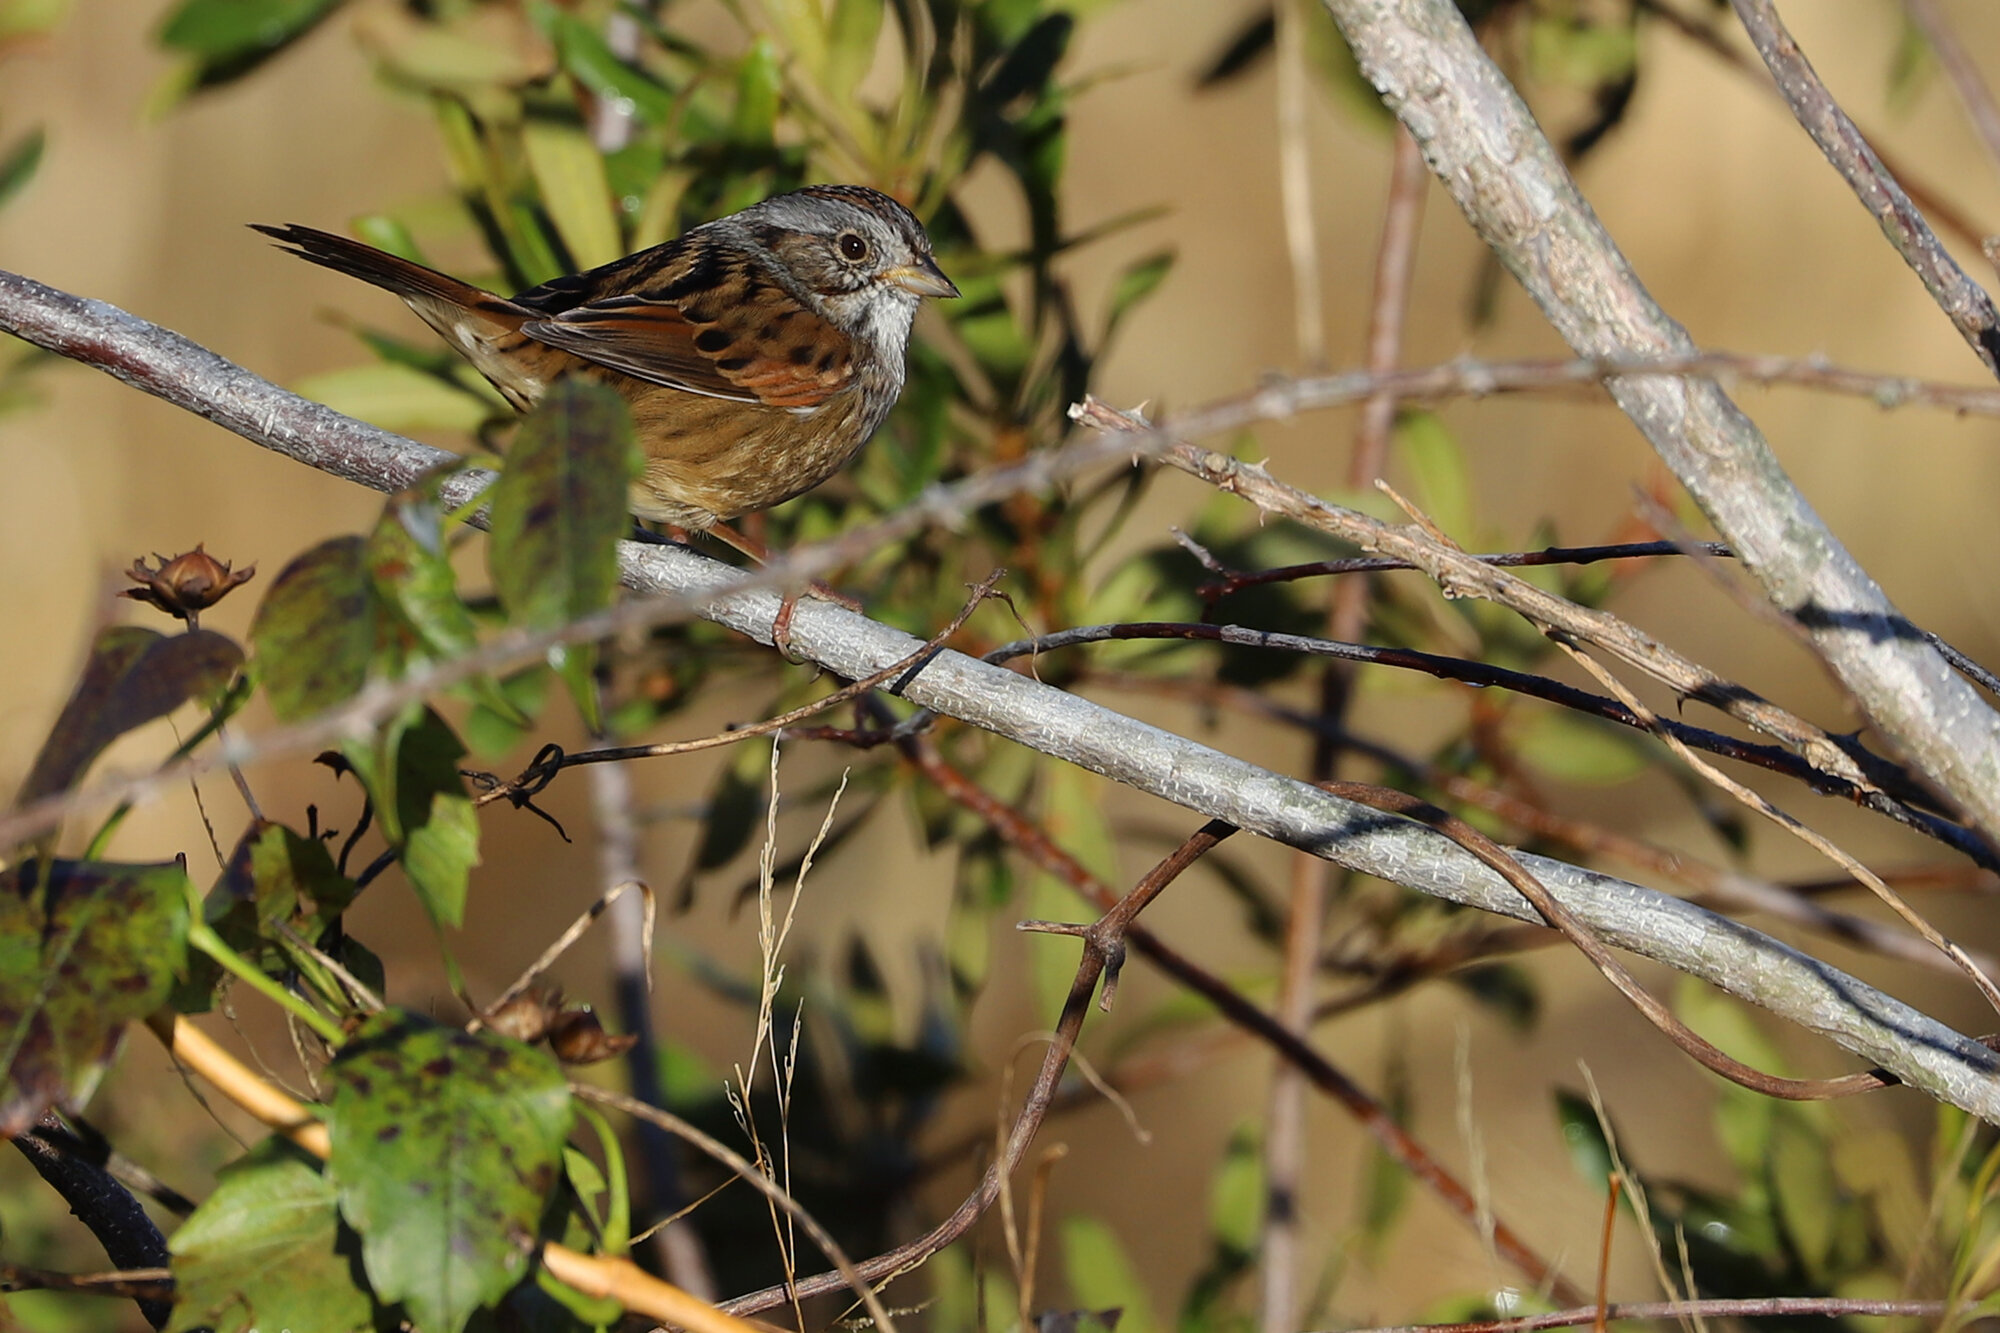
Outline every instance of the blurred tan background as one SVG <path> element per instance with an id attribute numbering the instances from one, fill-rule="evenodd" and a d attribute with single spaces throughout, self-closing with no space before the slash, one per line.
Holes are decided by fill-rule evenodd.
<path id="1" fill-rule="evenodd" d="M 351 337 L 316 317 L 328 307 L 416 336 L 420 331 L 388 297 L 281 257 L 243 224 L 292 220 L 323 226 L 444 188 L 442 162 L 423 106 L 375 87 L 339 17 L 262 73 L 148 124 L 140 108 L 168 66 L 150 43 L 165 5 L 152 0 L 78 0 L 59 32 L 0 64 L 0 139 L 43 123 L 50 137 L 40 176 L 0 216 L 0 266 L 132 310 L 282 383 L 363 359 Z M 1628 121 L 1582 171 L 1584 190 L 1660 301 L 1710 347 L 1831 358 L 1867 369 L 1977 383 L 1981 369 L 1775 98 L 1669 32 L 1646 26 L 1642 84 Z M 1165 290 L 1130 323 L 1099 387 L 1109 401 L 1191 405 L 1295 366 L 1289 272 L 1280 228 L 1271 68 L 1197 96 L 1192 76 L 1252 12 L 1247 0 L 1125 0 L 1086 19 L 1066 67 L 1076 76 L 1121 70 L 1077 98 L 1071 120 L 1068 222 L 1075 229 L 1154 202 L 1169 215 L 1076 256 L 1075 279 L 1088 309 L 1121 263 L 1170 242 L 1181 260 Z M 45 407 L 0 418 L 0 557 L 10 630 L 0 644 L 0 788 L 15 785 L 65 694 L 93 626 L 145 614 L 110 597 L 134 555 L 192 547 L 261 566 L 260 580 L 211 619 L 241 633 L 267 579 L 309 543 L 371 523 L 380 499 L 301 468 L 87 370 L 61 367 L 41 376 Z M 1587 1286 L 1600 1222 L 1596 1197 L 1565 1165 L 1545 1089 L 1590 1063 L 1639 1166 L 1723 1185 L 1728 1176 L 1707 1121 L 1711 1088 L 1570 958 L 1540 960 L 1550 1003 L 1538 1033 L 1523 1041 L 1444 990 L 1319 1031 L 1317 1040 L 1366 1083 L 1392 1047 L 1411 1065 L 1419 1135 L 1456 1169 L 1482 1171 L 1495 1207 Z M 1909 614 L 1982 660 L 2000 660 L 2000 614 L 1984 575 L 2000 555 L 2000 425 L 1805 393 L 1745 389 L 1744 400 L 1801 486 Z M 1163 1316 L 1199 1259 L 1208 1171 L 1232 1123 L 1261 1113 L 1269 1060 L 1241 1052 L 1135 1102 L 1148 1147 L 1103 1106 L 1064 1118 L 1047 1133 L 1074 1149 L 1056 1178 L 1056 1206 L 1107 1217 L 1139 1260 Z M 1607 408 L 1524 399 L 1449 408 L 1479 486 L 1477 547 L 1521 542 L 1545 518 L 1569 541 L 1606 538 L 1656 467 L 1635 429 Z M 2000 167 L 1983 157 L 1942 79 L 1905 108 L 1885 105 L 1899 10 L 1886 0 L 1820 0 L 1785 7 L 1804 48 L 1851 112 L 1961 208 L 2000 231 Z M 541 822 L 491 810 L 460 957 L 489 994 L 595 893 L 585 787 L 578 781 L 550 796 L 579 842 L 566 847 Z M 1315 96 L 1310 131 L 1332 363 L 1357 362 L 1388 163 L 1387 137 Z M 1616 608 L 1694 657 L 1841 729 L 1849 724 L 1836 693 L 1798 650 L 1730 605 L 1699 574 L 1657 570 L 1624 593 Z M 800 913 L 803 950 L 831 957 L 849 929 L 883 943 L 936 933 L 950 868 L 917 860 L 891 821 L 814 875 Z M 1555 354 L 1558 343 L 1510 285 L 1488 330 L 1465 333 L 1478 244 L 1434 191 L 1424 225 L 1408 360 Z M 1444 1295 L 1517 1280 L 1420 1195 L 1387 1255 L 1346 1271 L 1333 1303 L 1341 1321 L 1408 1318 Z M 191 1193 L 232 1149 L 138 1042 L 113 1077 L 132 1150 L 182 1154 L 150 1165 Z M 1339 1112 L 1317 1104 L 1306 1214 L 1317 1254 L 1332 1256 L 1354 1224 L 1365 1143 Z M 366 896 L 353 931 L 385 954 L 396 999 L 424 1008 L 438 997 L 430 932 L 398 886 Z M 1719 858 L 1724 852 L 1661 784 L 1645 781 L 1571 796 L 1572 807 L 1623 830 Z M 1190 882 L 1158 906 L 1154 927 L 1227 975 L 1261 963 L 1233 915 Z M 1333 413 L 1262 431 L 1276 473 L 1309 489 L 1339 486 L 1354 423 Z M 185 849 L 198 881 L 214 870 L 199 812 L 183 793 L 139 810 L 118 841 L 133 856 Z M 739 1020 L 668 975 L 659 1018 L 725 1068 L 748 1047 Z M 1016 985 L 1028 947 L 1008 937 L 974 1029 L 987 1052 L 1047 1024 Z M 1983 1026 L 1972 999 L 1931 973 L 1811 946 L 1971 1031 Z M 337 824 L 351 812 L 351 790 L 289 764 L 253 776 L 268 810 L 296 818 L 312 800 Z M 1790 804 L 1883 865 L 1930 856 L 1883 825 L 1789 792 Z M 743 966 L 754 956 L 753 925 L 710 894 L 674 932 Z M 1416 749 L 1439 725 L 1389 681 L 1367 695 L 1362 728 Z M 1947 6 L 1977 60 L 2000 80 L 2000 7 L 1964 0 Z M 1209 498 L 1179 476 L 1164 478 L 1133 538 L 1151 543 Z M 644 802 L 696 801 L 712 757 L 634 772 Z M 645 846 L 647 875 L 670 887 L 688 864 L 693 826 L 656 824 Z M 1303 762 L 1297 738 L 1234 726 L 1219 743 L 1286 770 Z M 1758 831 L 1753 865 L 1774 874 L 1828 874 L 1801 849 Z M 1855 1123 L 1923 1127 L 1929 1108 L 1902 1092 L 1849 1113 Z M 1010 201 L 975 180 L 966 197 L 997 242 L 1019 232 Z M 1945 932 L 1992 947 L 1984 905 L 1929 904 Z M 225 844 L 243 817 L 226 781 L 203 782 L 207 810 Z M 574 992 L 606 1001 L 595 940 L 567 968 Z M 992 1115 L 991 1067 L 947 1119 L 965 1129 Z M 1637 1247 L 1621 1245 L 1614 1295 L 1651 1292 Z M 1137 967 L 1120 1008 L 1141 1015 L 1162 991 Z M 1121 813 L 1191 829 L 1186 815 L 1130 798 Z M 1802 1071 L 1846 1069 L 1830 1049 L 1796 1041 Z M 11 1154 L 0 1161 L 1 1202 L 26 1190 Z M 163 733 L 117 752 L 129 765 L 171 743 Z M 838 756 L 797 754 L 799 773 L 824 773 Z M 1282 885 L 1283 853 L 1247 852 Z M 891 978 L 912 1019 L 917 982 Z M 1121 870 L 1135 875 L 1153 853 L 1136 846 Z"/>

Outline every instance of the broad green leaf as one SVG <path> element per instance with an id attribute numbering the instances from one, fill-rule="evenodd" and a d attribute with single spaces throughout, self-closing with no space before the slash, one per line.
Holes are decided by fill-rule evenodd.
<path id="1" fill-rule="evenodd" d="M 613 391 L 581 380 L 567 379 L 558 384 L 525 423 L 509 454 L 504 474 L 493 490 L 492 568 L 497 591 L 510 614 L 535 625 L 555 625 L 608 604 L 617 581 L 616 542 L 626 531 L 629 482 L 637 475 L 639 463 L 627 409 Z"/>
<path id="2" fill-rule="evenodd" d="M 1471 542 L 1475 519 L 1472 487 L 1465 458 L 1454 435 L 1436 413 L 1413 409 L 1398 416 L 1394 438 L 1415 479 L 1414 499 L 1435 524 L 1451 537 L 1462 542 Z"/>
<path id="3" fill-rule="evenodd" d="M 382 601 L 399 612 L 415 652 L 432 660 L 445 660 L 467 654 L 477 646 L 477 632 L 471 612 L 457 594 L 455 573 L 443 548 L 442 517 L 434 501 L 399 498 L 391 501 L 366 546 L 366 561 L 375 592 Z"/>
<path id="4" fill-rule="evenodd" d="M 995 109 L 1004 107 L 1015 99 L 1044 89 L 1065 52 L 1075 28 L 1075 19 L 1068 13 L 1058 11 L 1044 16 L 1018 40 L 979 87 L 980 99 Z"/>
<path id="5" fill-rule="evenodd" d="M 1522 719 L 1522 725 L 1513 729 L 1515 755 L 1546 777 L 1577 785 L 1612 785 L 1637 777 L 1654 763 L 1655 742 L 1641 734 L 1613 724 L 1560 709 L 1536 712 Z"/>
<path id="6" fill-rule="evenodd" d="M 17 142 L 0 153 L 0 206 L 4 204 L 24 187 L 34 174 L 40 162 L 45 146 L 45 132 L 39 126 L 26 134 Z"/>
<path id="7" fill-rule="evenodd" d="M 1525 969 L 1511 963 L 1495 962 L 1458 970 L 1447 974 L 1447 980 L 1470 996 L 1483 1007 L 1500 1017 L 1515 1031 L 1524 1034 L 1532 1030 L 1539 1016 L 1540 998 L 1533 976 Z"/>
<path id="8" fill-rule="evenodd" d="M 249 633 L 255 650 L 255 671 L 280 722 L 303 720 L 345 701 L 359 691 L 367 677 L 377 644 L 379 609 L 367 568 L 365 540 L 357 535 L 329 539 L 298 557 L 270 584 Z"/>
<path id="9" fill-rule="evenodd" d="M 0 1137 L 13 1137 L 26 1130 L 47 1106 L 77 1102 L 111 1055 L 125 1023 L 146 1016 L 162 1004 L 185 965 L 190 887 L 180 862 L 144 865 L 30 859 L 0 873 Z"/>
<path id="10" fill-rule="evenodd" d="M 385 838 L 397 849 L 404 873 L 435 923 L 456 928 L 462 921 L 470 869 L 479 863 L 477 812 L 466 792 L 456 763 L 466 751 L 443 717 L 426 707 L 405 713 L 386 727 L 378 738 L 350 743 L 342 750 L 369 793 Z"/>
<path id="11" fill-rule="evenodd" d="M 1798 1117 L 1779 1114 L 1766 1167 L 1778 1217 L 1797 1257 L 1816 1281 L 1824 1281 L 1841 1199 L 1828 1158 L 1828 1144 Z"/>
<path id="12" fill-rule="evenodd" d="M 293 387 L 303 396 L 385 429 L 398 432 L 428 430 L 475 431 L 493 412 L 492 406 L 476 394 L 411 366 L 392 363 L 374 363 L 320 374 L 301 381 Z"/>
<path id="13" fill-rule="evenodd" d="M 664 124 L 673 114 L 675 103 L 672 93 L 614 54 L 597 28 L 543 0 L 533 0 L 528 13 L 555 45 L 564 70 L 600 99 L 629 103 L 635 116 L 650 124 Z"/>
<path id="14" fill-rule="evenodd" d="M 716 869 L 732 861 L 748 844 L 752 834 L 761 828 L 768 788 L 769 752 L 760 742 L 742 746 L 736 759 L 721 771 L 709 793 L 701 836 L 693 867 L 695 874 Z"/>
<path id="15" fill-rule="evenodd" d="M 176 1286 L 173 1314 L 166 1333 L 208 1328 L 217 1333 L 250 1333 L 254 1330 L 309 1329 L 319 1333 L 350 1333 L 375 1327 L 374 1306 L 360 1276 L 358 1238 L 339 1222 L 335 1192 L 315 1159 L 286 1141 L 272 1137 L 220 1172 L 215 1190 L 174 1234 L 169 1243 Z"/>
<path id="16" fill-rule="evenodd" d="M 606 607 L 612 599 L 618 580 L 617 545 L 629 526 L 629 487 L 641 466 L 628 411 L 613 390 L 571 376 L 558 382 L 524 423 L 510 451 L 501 478 L 493 485 L 488 563 L 498 598 L 515 623 L 551 629 Z M 589 722 L 595 726 L 595 693 L 589 676 L 595 653 L 588 644 L 564 648 L 554 661 Z"/>
<path id="17" fill-rule="evenodd" d="M 160 44 L 214 66 L 268 56 L 300 36 L 335 7 L 341 0 L 184 0 L 160 29 Z"/>
<path id="18" fill-rule="evenodd" d="M 343 1047 L 326 1072 L 333 1089 L 327 1120 L 332 1140 L 328 1172 L 338 1191 L 342 1215 L 361 1237 L 368 1279 L 381 1301 L 402 1303 L 425 1333 L 457 1333 L 476 1309 L 493 1304 L 527 1273 L 530 1258 L 522 1239 L 535 1235 L 545 1205 L 561 1176 L 563 1148 L 573 1113 L 563 1072 L 551 1055 L 487 1032 L 471 1034 L 392 1009 L 370 1017 Z"/>
<path id="19" fill-rule="evenodd" d="M 1060 1230 L 1065 1275 L 1073 1301 L 1085 1310 L 1096 1312 L 1122 1311 L 1116 1326 L 1119 1333 L 1155 1333 L 1157 1328 L 1145 1291 L 1123 1246 L 1105 1223 L 1083 1216 L 1064 1218 Z"/>
<path id="20" fill-rule="evenodd" d="M 531 117 L 523 127 L 523 146 L 543 201 L 573 261 L 581 268 L 597 268 L 623 256 L 611 189 L 603 159 L 581 124 Z"/>
<path id="21" fill-rule="evenodd" d="M 205 629 L 169 636 L 139 626 L 111 626 L 99 632 L 79 681 L 38 754 L 18 797 L 22 804 L 70 788 L 109 744 L 125 733 L 168 714 L 184 703 L 204 699 L 220 692 L 243 663 L 242 649 L 231 639 Z"/>

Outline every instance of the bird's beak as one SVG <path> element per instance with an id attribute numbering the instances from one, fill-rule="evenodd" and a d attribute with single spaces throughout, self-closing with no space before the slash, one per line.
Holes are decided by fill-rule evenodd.
<path id="1" fill-rule="evenodd" d="M 955 298 L 960 295 L 959 289 L 945 276 L 930 256 L 923 256 L 914 263 L 890 270 L 884 276 L 889 282 L 922 297 Z"/>

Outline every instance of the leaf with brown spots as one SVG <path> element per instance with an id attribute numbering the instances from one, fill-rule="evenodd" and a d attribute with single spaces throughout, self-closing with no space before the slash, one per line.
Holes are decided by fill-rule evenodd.
<path id="1" fill-rule="evenodd" d="M 228 637 L 206 630 L 168 636 L 139 626 L 113 626 L 98 632 L 82 676 L 42 748 L 17 798 L 23 804 L 70 788 L 111 741 L 145 723 L 167 715 L 183 703 L 215 694 L 225 686 L 243 662 L 242 649 Z"/>
<path id="2" fill-rule="evenodd" d="M 75 1103 L 112 1054 L 125 1022 L 146 1016 L 163 1003 L 185 965 L 189 885 L 180 863 L 141 865 L 30 860 L 0 873 L 0 1137 L 13 1137 L 27 1130 L 46 1106 Z"/>
<path id="3" fill-rule="evenodd" d="M 382 1301 L 402 1303 L 425 1333 L 456 1333 L 479 1307 L 491 1305 L 528 1273 L 530 1241 L 561 1172 L 561 1153 L 573 1112 L 562 1070 L 548 1054 L 487 1032 L 469 1034 L 396 1009 L 370 1017 L 344 1046 L 327 1072 L 334 1091 L 326 1120 L 332 1137 L 328 1173 L 338 1189 L 342 1214 L 361 1237 L 368 1280 Z"/>
<path id="4" fill-rule="evenodd" d="M 276 717 L 285 722 L 301 720 L 346 701 L 361 689 L 376 656 L 381 608 L 366 565 L 364 538 L 345 535 L 322 543 L 293 560 L 268 588 L 251 629 L 257 675 Z"/>
<path id="5" fill-rule="evenodd" d="M 492 490 L 488 563 L 497 596 L 513 622 L 535 628 L 554 628 L 609 605 L 618 583 L 617 544 L 629 528 L 630 486 L 641 464 L 627 407 L 612 390 L 572 377 L 558 382 L 521 428 L 507 456 L 505 469 Z M 589 673 L 596 657 L 589 644 L 562 648 L 559 669 L 593 726 L 595 701 Z"/>

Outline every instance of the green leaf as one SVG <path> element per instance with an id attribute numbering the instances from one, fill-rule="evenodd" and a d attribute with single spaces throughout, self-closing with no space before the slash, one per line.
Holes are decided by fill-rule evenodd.
<path id="1" fill-rule="evenodd" d="M 45 146 L 45 132 L 38 126 L 25 135 L 11 147 L 0 153 L 0 206 L 24 187 L 38 168 Z"/>
<path id="2" fill-rule="evenodd" d="M 140 865 L 30 859 L 0 873 L 0 1138 L 23 1133 L 49 1104 L 71 1105 L 80 1100 L 114 1050 L 124 1024 L 158 1009 L 185 966 L 191 888 L 180 862 Z"/>
<path id="3" fill-rule="evenodd" d="M 748 147 L 768 147 L 773 142 L 783 76 L 782 64 L 775 45 L 768 36 L 758 35 L 741 60 L 738 71 L 735 107 L 729 133 L 731 142 Z"/>
<path id="4" fill-rule="evenodd" d="M 61 22 L 71 7 L 72 0 L 0 0 L 0 41 L 49 32 Z"/>
<path id="5" fill-rule="evenodd" d="M 1108 1226 L 1090 1217 L 1074 1216 L 1063 1219 L 1060 1230 L 1065 1272 L 1072 1299 L 1082 1308 L 1107 1314 L 1115 1309 L 1123 1312 L 1117 1323 L 1118 1333 L 1154 1333 L 1157 1327 L 1144 1290 L 1126 1252 Z"/>
<path id="6" fill-rule="evenodd" d="M 610 604 L 618 582 L 617 544 L 628 528 L 629 488 L 641 465 L 624 402 L 610 389 L 571 376 L 558 382 L 520 428 L 499 481 L 493 485 L 488 563 L 498 598 L 514 622 L 536 628 L 555 628 Z M 587 669 L 594 656 L 584 645 L 564 651 L 560 662 L 588 720 L 595 707 Z"/>
<path id="7" fill-rule="evenodd" d="M 1465 458 L 1454 435 L 1436 413 L 1413 409 L 1399 415 L 1395 431 L 1395 443 L 1414 474 L 1416 502 L 1446 534 L 1460 541 L 1471 541 L 1474 523 L 1473 491 Z"/>
<path id="8" fill-rule="evenodd" d="M 456 765 L 466 751 L 447 722 L 434 711 L 424 706 L 405 713 L 390 724 L 377 740 L 351 743 L 342 749 L 369 793 L 386 839 L 396 848 L 405 874 L 435 924 L 456 927 L 462 922 L 470 869 L 479 863 L 477 814 Z"/>
<path id="9" fill-rule="evenodd" d="M 573 260 L 581 268 L 596 268 L 623 256 L 613 197 L 603 159 L 581 124 L 536 117 L 523 126 L 523 146 L 543 202 Z"/>
<path id="10" fill-rule="evenodd" d="M 402 1303 L 426 1333 L 457 1333 L 476 1309 L 492 1304 L 528 1272 L 529 1254 L 521 1239 L 535 1235 L 545 1205 L 560 1178 L 572 1107 L 563 1072 L 552 1056 L 488 1032 L 469 1034 L 393 1009 L 370 1017 L 343 1047 L 326 1072 L 334 1089 L 327 1117 L 332 1146 L 327 1171 L 337 1187 L 342 1214 L 361 1236 L 367 1276 L 381 1301 Z"/>
<path id="11" fill-rule="evenodd" d="M 1841 1202 L 1829 1156 L 1828 1144 L 1798 1117 L 1782 1114 L 1777 1117 L 1776 1130 L 1766 1167 L 1778 1216 L 1799 1260 L 1816 1282 L 1823 1282 Z"/>
<path id="12" fill-rule="evenodd" d="M 492 492 L 492 539 L 488 544 L 488 563 L 501 604 L 516 621 L 549 629 L 609 605 L 618 584 L 618 542 L 626 530 L 631 485 L 641 466 L 629 413 L 615 391 L 579 378 L 563 378 L 522 425 Z"/>
<path id="13" fill-rule="evenodd" d="M 184 65 L 170 73 L 148 99 L 151 112 L 163 112 L 197 89 L 222 84 L 245 75 L 305 35 L 337 6 L 342 0 L 184 0 L 160 29 L 159 44 L 188 58 Z"/>
<path id="14" fill-rule="evenodd" d="M 600 99 L 629 103 L 638 119 L 653 125 L 665 123 L 673 114 L 675 103 L 672 93 L 614 54 L 597 28 L 543 0 L 537 0 L 529 6 L 529 14 L 555 45 L 562 68 Z"/>
<path id="15" fill-rule="evenodd" d="M 252 1330 L 309 1329 L 322 1333 L 350 1333 L 375 1327 L 373 1303 L 359 1275 L 357 1236 L 339 1222 L 334 1189 L 313 1157 L 282 1139 L 271 1138 L 219 1173 L 216 1189 L 174 1234 L 169 1243 L 176 1286 L 173 1313 L 166 1333 L 209 1327 L 216 1333 L 248 1333 Z"/>
<path id="16" fill-rule="evenodd" d="M 1100 339 L 1100 349 L 1111 341 L 1119 326 L 1128 314 L 1157 290 L 1170 273 L 1176 260 L 1175 251 L 1165 250 L 1140 259 L 1122 271 L 1114 283 L 1108 298 L 1103 332 Z"/>
<path id="17" fill-rule="evenodd" d="M 1606 1189 L 1613 1170 L 1613 1154 L 1589 1099 L 1564 1089 L 1558 1089 L 1555 1094 L 1558 1125 L 1573 1166 L 1579 1176 L 1600 1190 Z"/>
<path id="18" fill-rule="evenodd" d="M 326 541 L 297 557 L 269 586 L 249 633 L 255 650 L 255 669 L 275 715 L 283 722 L 302 720 L 343 702 L 359 691 L 367 677 L 377 644 L 379 608 L 367 566 L 365 540 L 358 536 L 343 536 Z"/>
<path id="19" fill-rule="evenodd" d="M 827 21 L 827 64 L 822 83 L 830 97 L 837 100 L 851 98 L 857 86 L 873 64 L 886 7 L 883 0 L 835 0 Z"/>
<path id="20" fill-rule="evenodd" d="M 480 427 L 494 411 L 491 405 L 475 393 L 412 366 L 392 363 L 377 363 L 328 372 L 302 380 L 294 386 L 298 394 L 390 431 L 446 430 L 470 433 Z"/>
<path id="21" fill-rule="evenodd" d="M 231 638 L 203 629 L 170 637 L 142 627 L 112 626 L 99 632 L 79 681 L 38 754 L 17 799 L 23 804 L 70 788 L 112 741 L 137 727 L 171 713 L 183 703 L 215 696 L 242 666 L 242 650 Z"/>
<path id="22" fill-rule="evenodd" d="M 1643 735 L 1599 719 L 1581 716 L 1562 709 L 1531 714 L 1514 732 L 1516 755 L 1546 777 L 1577 785 L 1611 785 L 1635 778 L 1656 763 L 1654 743 Z"/>
<path id="23" fill-rule="evenodd" d="M 390 501 L 381 521 L 368 538 L 365 559 L 374 590 L 382 602 L 400 612 L 413 649 L 432 660 L 446 660 L 467 654 L 477 647 L 477 630 L 471 613 L 457 594 L 455 573 L 443 548 L 442 517 L 435 502 L 398 497 Z"/>
<path id="24" fill-rule="evenodd" d="M 1210 1183 L 1209 1230 L 1216 1243 L 1238 1254 L 1248 1255 L 1256 1251 L 1266 1205 L 1259 1127 L 1253 1122 L 1241 1124 L 1234 1130 Z"/>

